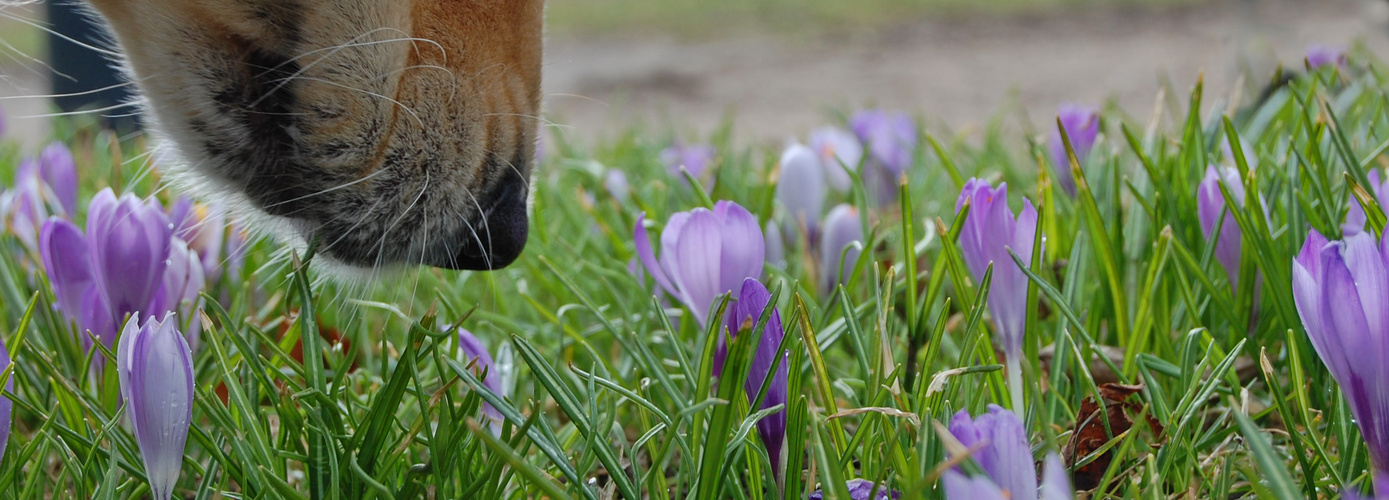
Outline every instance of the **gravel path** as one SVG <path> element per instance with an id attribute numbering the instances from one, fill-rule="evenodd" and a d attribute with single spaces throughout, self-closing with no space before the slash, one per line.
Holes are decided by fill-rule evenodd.
<path id="1" fill-rule="evenodd" d="M 1309 42 L 1348 45 L 1363 43 L 1380 57 L 1389 58 L 1389 2 L 1378 0 L 1224 0 L 1196 6 L 1160 8 L 1110 8 L 1065 14 L 929 19 L 854 37 L 746 38 L 687 44 L 671 39 L 570 39 L 552 36 L 547 47 L 547 109 L 569 134 L 587 138 L 609 136 L 635 123 L 674 127 L 683 134 L 709 132 L 731 111 L 739 131 L 772 143 L 810 129 L 826 120 L 827 109 L 874 105 L 905 109 L 925 117 L 934 125 L 959 129 L 982 124 L 1009 103 L 1020 103 L 1036 123 L 1047 118 L 1061 101 L 1100 102 L 1112 98 L 1127 111 L 1147 120 L 1163 77 L 1184 95 L 1203 73 L 1209 94 L 1229 94 L 1244 66 L 1263 82 L 1279 62 L 1302 69 L 1301 55 Z"/>

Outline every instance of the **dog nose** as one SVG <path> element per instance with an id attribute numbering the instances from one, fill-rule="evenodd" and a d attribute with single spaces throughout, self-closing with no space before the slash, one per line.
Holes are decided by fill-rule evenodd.
<path id="1" fill-rule="evenodd" d="M 507 176 L 483 204 L 484 211 L 477 220 L 461 229 L 461 233 L 453 236 L 454 248 L 458 249 L 447 262 L 434 262 L 429 264 L 439 267 L 462 270 L 494 270 L 503 268 L 515 261 L 523 251 L 528 235 L 527 195 L 528 191 L 525 179 L 514 173 Z"/>

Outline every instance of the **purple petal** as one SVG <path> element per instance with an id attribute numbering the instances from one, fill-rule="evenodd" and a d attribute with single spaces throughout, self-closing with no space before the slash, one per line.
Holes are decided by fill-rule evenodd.
<path id="1" fill-rule="evenodd" d="M 719 294 L 738 290 L 747 278 L 760 279 L 766 258 L 765 244 L 757 218 L 740 205 L 730 201 L 720 201 L 716 203 L 714 212 L 722 227 L 720 253 Z"/>
<path id="2" fill-rule="evenodd" d="M 1067 103 L 1059 107 L 1057 116 L 1066 130 L 1067 136 L 1071 142 L 1077 159 L 1083 167 L 1086 163 L 1098 134 L 1099 119 L 1098 110 L 1093 107 Z M 1048 147 L 1059 183 L 1068 194 L 1074 195 L 1076 187 L 1060 129 L 1053 129 L 1048 140 Z"/>
<path id="3" fill-rule="evenodd" d="M 728 291 L 720 286 L 723 227 L 715 214 L 705 209 L 695 209 L 679 228 L 679 232 L 674 239 L 675 244 L 667 246 L 663 234 L 663 252 L 676 253 L 667 269 L 674 268 L 670 276 L 682 302 L 688 307 L 702 326 L 708 325 L 709 309 L 718 295 Z M 678 253 L 671 251 L 678 248 Z"/>
<path id="4" fill-rule="evenodd" d="M 1026 431 L 1018 417 L 1010 411 L 990 404 L 988 413 L 979 416 L 971 421 L 967 412 L 960 411 L 951 419 L 950 432 L 963 444 L 974 451 L 973 458 L 1003 491 L 1008 492 L 1016 499 L 1031 496 L 1037 489 L 1037 482 Z"/>
<path id="5" fill-rule="evenodd" d="M 1328 45 L 1314 44 L 1307 47 L 1305 55 L 1305 61 L 1309 69 L 1315 69 L 1329 65 L 1334 65 L 1340 67 L 1344 67 L 1346 63 L 1345 49 L 1343 47 Z"/>
<path id="6" fill-rule="evenodd" d="M 781 233 L 773 222 L 769 220 L 764 228 L 763 232 L 765 244 L 767 262 L 774 267 L 783 268 L 786 262 L 786 257 L 785 244 L 782 238 Z"/>
<path id="7" fill-rule="evenodd" d="M 472 365 L 475 375 L 483 378 L 483 385 L 499 396 L 506 396 L 502 389 L 501 378 L 500 374 L 495 371 L 493 359 L 486 347 L 475 335 L 462 327 L 458 327 L 457 332 L 460 349 L 463 355 L 463 362 L 465 366 Z M 494 435 L 499 435 L 504 417 L 494 406 L 484 401 L 482 405 L 483 412 L 489 419 Z"/>
<path id="8" fill-rule="evenodd" d="M 630 187 L 626 176 L 624 172 L 618 169 L 609 168 L 605 171 L 603 181 L 604 188 L 612 197 L 620 203 L 627 203 L 630 199 Z"/>
<path id="9" fill-rule="evenodd" d="M 40 253 L 52 287 L 61 309 L 71 320 L 80 322 L 83 295 L 93 286 L 91 265 L 86 240 L 80 229 L 68 221 L 51 217 L 44 225 L 40 237 Z"/>
<path id="10" fill-rule="evenodd" d="M 985 477 L 967 477 L 957 471 L 951 470 L 946 472 L 942 478 L 942 482 L 946 500 L 1009 500 L 1015 497 L 1008 496 Z"/>
<path id="11" fill-rule="evenodd" d="M 1048 454 L 1043 467 L 1043 477 L 1040 487 L 1039 500 L 1072 500 L 1074 496 L 1069 471 L 1055 452 Z"/>
<path id="12" fill-rule="evenodd" d="M 12 428 L 12 407 L 13 403 L 8 396 L 4 396 L 0 395 L 0 460 L 3 460 L 4 453 Z M 11 359 L 2 338 L 0 341 L 0 371 L 11 364 Z M 14 392 L 14 379 L 20 375 L 16 369 L 11 375 L 5 386 L 6 392 Z"/>

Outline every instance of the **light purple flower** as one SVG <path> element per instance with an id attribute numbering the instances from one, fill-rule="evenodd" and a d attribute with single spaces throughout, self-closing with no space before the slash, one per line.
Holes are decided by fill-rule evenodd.
<path id="1" fill-rule="evenodd" d="M 55 141 L 44 148 L 40 154 L 38 162 L 38 173 L 45 184 L 49 187 L 66 214 L 70 216 L 76 213 L 78 179 L 75 161 L 69 148 L 61 142 Z"/>
<path id="2" fill-rule="evenodd" d="M 13 403 L 8 396 L 0 395 L 0 460 L 3 460 L 5 451 L 12 428 L 12 407 Z M 0 371 L 2 371 L 11 364 L 11 359 L 7 349 L 3 342 L 0 338 Z M 14 370 L 4 386 L 6 392 L 13 392 L 15 377 L 19 377 L 19 370 Z"/>
<path id="3" fill-rule="evenodd" d="M 148 309 L 155 312 L 171 311 L 177 314 L 178 324 L 184 331 L 191 350 L 196 351 L 200 344 L 200 336 L 202 325 L 199 313 L 203 304 L 200 294 L 206 286 L 203 268 L 197 253 L 191 250 L 182 239 L 176 237 L 171 240 L 170 256 L 162 285 Z"/>
<path id="4" fill-rule="evenodd" d="M 139 325 L 139 313 L 134 313 L 125 325 L 117 351 L 117 366 L 121 391 L 127 405 L 127 414 L 139 446 L 152 496 L 156 500 L 171 499 L 181 471 L 186 440 L 190 424 L 193 401 L 193 370 L 190 350 L 183 336 L 177 331 L 172 314 L 166 315 L 162 322 L 149 317 L 143 325 Z"/>
<path id="5" fill-rule="evenodd" d="M 845 482 L 851 500 L 869 500 L 875 487 L 875 483 L 865 479 L 852 479 Z M 875 500 L 895 500 L 901 497 L 901 493 L 894 490 L 890 490 L 886 487 L 879 487 L 877 493 Z M 818 490 L 808 495 L 808 500 L 823 500 L 824 496 L 823 490 Z"/>
<path id="6" fill-rule="evenodd" d="M 764 229 L 764 235 L 766 262 L 774 267 L 780 268 L 784 268 L 786 263 L 786 257 L 785 244 L 780 231 L 777 227 L 774 222 L 769 220 Z"/>
<path id="7" fill-rule="evenodd" d="M 181 196 L 170 210 L 169 217 L 175 228 L 174 235 L 186 242 L 190 250 L 196 253 L 201 264 L 203 277 L 209 285 L 216 283 L 220 277 L 222 259 L 228 226 L 226 209 L 219 202 L 203 203 L 194 202 L 189 198 Z"/>
<path id="8" fill-rule="evenodd" d="M 59 307 L 68 317 L 82 328 L 88 328 L 81 321 L 84 297 L 94 286 L 88 246 L 83 233 L 74 224 L 66 220 L 55 217 L 44 223 L 41 231 L 39 244 L 40 254 Z"/>
<path id="9" fill-rule="evenodd" d="M 819 156 L 828 185 L 839 192 L 848 191 L 852 182 L 849 172 L 857 169 L 863 157 L 863 146 L 856 135 L 840 128 L 831 126 L 817 129 L 811 132 L 808 138 L 808 146 Z"/>
<path id="10" fill-rule="evenodd" d="M 1313 229 L 1293 263 L 1292 285 L 1295 303 L 1304 327 L 1316 351 L 1341 388 L 1368 448 L 1377 492 L 1389 491 L 1389 389 L 1389 373 L 1384 368 L 1389 357 L 1389 237 L 1377 242 L 1371 234 L 1363 232 L 1347 236 L 1343 241 L 1329 241 Z"/>
<path id="11" fill-rule="evenodd" d="M 761 404 L 755 411 L 783 405 L 781 410 L 765 417 L 756 424 L 760 438 L 770 457 L 774 473 L 778 479 L 784 477 L 782 452 L 784 445 L 787 418 L 789 354 L 785 351 L 780 352 L 781 364 L 773 375 L 771 369 L 778 356 L 777 350 L 785 335 L 780 316 L 774 305 L 770 305 L 773 309 L 766 323 L 750 364 L 744 387 L 749 404 L 755 403 L 754 399 L 769 374 L 773 377 Z M 745 326 L 751 331 L 762 316 L 771 299 L 771 295 L 762 283 L 755 278 L 748 278 L 743 282 L 738 300 L 727 316 L 728 338 L 718 342 L 714 363 L 714 372 L 721 375 L 728 345 Z"/>
<path id="12" fill-rule="evenodd" d="M 671 176 L 682 179 L 681 171 L 682 167 L 694 177 L 699 178 L 703 176 L 708 168 L 712 164 L 717 152 L 713 145 L 705 144 L 686 144 L 677 142 L 662 151 L 659 158 L 662 164 L 666 166 Z"/>
<path id="13" fill-rule="evenodd" d="M 44 188 L 41 182 L 34 178 L 28 178 L 23 180 L 11 190 L 0 196 L 0 211 L 4 216 L 0 223 L 5 224 L 5 229 L 17 238 L 30 252 L 37 249 L 39 231 L 44 220 L 48 218 L 49 212 L 43 193 Z"/>
<path id="14" fill-rule="evenodd" d="M 1025 331 L 1028 279 L 1007 252 L 1010 248 L 1024 264 L 1030 267 L 1037 228 L 1037 213 L 1029 200 L 1023 199 L 1023 210 L 1015 217 L 1008 205 L 1006 182 L 995 189 L 982 179 L 973 178 L 969 180 L 956 201 L 957 214 L 968 201 L 971 207 L 959 236 L 959 245 L 965 261 L 976 280 L 982 280 L 989 263 L 993 264 L 992 281 L 988 301 L 1003 349 L 1009 359 L 1021 356 L 1022 342 Z"/>
<path id="15" fill-rule="evenodd" d="M 900 112 L 891 112 L 876 109 L 860 111 L 849 119 L 850 126 L 859 139 L 867 148 L 871 158 L 892 173 L 894 178 L 904 172 L 911 165 L 918 140 L 916 124 L 907 114 Z"/>
<path id="16" fill-rule="evenodd" d="M 644 267 L 661 288 L 684 304 L 702 326 L 707 326 L 709 310 L 717 297 L 739 288 L 745 278 L 760 278 L 765 259 L 765 243 L 756 218 L 743 207 L 731 201 L 718 201 L 713 211 L 702 208 L 671 215 L 661 235 L 661 254 L 658 261 L 644 226 L 644 214 L 638 217 L 634 230 L 637 253 Z"/>
<path id="17" fill-rule="evenodd" d="M 895 204 L 899 191 L 899 179 L 912 163 L 918 139 L 916 125 L 906 113 L 875 110 L 867 110 L 854 115 L 848 123 L 868 151 L 870 161 L 866 162 L 861 175 L 867 193 L 879 207 Z"/>
<path id="18" fill-rule="evenodd" d="M 1367 216 L 1359 202 L 1353 196 L 1348 199 L 1348 209 L 1345 220 L 1341 227 L 1344 235 L 1349 235 L 1366 231 Z M 1363 186 L 1382 204 L 1389 201 L 1389 181 L 1381 182 L 1381 177 L 1378 169 L 1372 169 L 1367 174 L 1371 186 Z"/>
<path id="19" fill-rule="evenodd" d="M 965 409 L 955 414 L 949 425 L 950 432 L 963 446 L 974 450 L 972 457 L 1002 491 L 1010 493 L 1013 498 L 1025 498 L 1033 495 L 1037 490 L 1037 480 L 1026 430 L 1021 421 L 1014 413 L 996 405 L 989 405 L 988 412 L 972 419 Z"/>
<path id="20" fill-rule="evenodd" d="M 956 470 L 949 470 L 941 477 L 946 500 L 1021 500 L 1031 495 L 1006 493 L 986 476 L 968 477 Z M 1036 496 L 1040 500 L 1072 500 L 1074 496 L 1067 470 L 1056 453 L 1050 453 L 1045 462 L 1041 489 Z"/>
<path id="21" fill-rule="evenodd" d="M 127 316 L 137 311 L 145 311 L 163 282 L 168 263 L 173 227 L 163 209 L 153 200 L 143 201 L 128 193 L 117 199 L 109 188 L 97 194 L 90 204 L 86 231 L 97 287 L 118 324 Z"/>
<path id="22" fill-rule="evenodd" d="M 1211 238 L 1218 219 L 1224 218 L 1220 225 L 1220 233 L 1216 242 L 1215 257 L 1222 265 L 1233 288 L 1239 281 L 1242 231 L 1230 214 L 1226 211 L 1225 200 L 1220 190 L 1220 183 L 1222 179 L 1235 200 L 1242 208 L 1245 201 L 1245 190 L 1238 173 L 1234 168 L 1208 166 L 1205 175 L 1198 188 L 1197 199 L 1198 217 L 1205 236 Z"/>
<path id="23" fill-rule="evenodd" d="M 1098 109 L 1087 106 L 1067 103 L 1060 106 L 1057 115 L 1066 131 L 1078 160 L 1083 167 L 1092 149 L 1099 131 Z M 1071 170 L 1068 156 L 1059 129 L 1054 129 L 1049 137 L 1048 146 L 1058 182 L 1068 194 L 1075 195 L 1076 183 Z"/>
<path id="24" fill-rule="evenodd" d="M 820 245 L 820 254 L 821 258 L 820 269 L 825 289 L 830 291 L 839 284 L 847 282 L 861 253 L 860 246 L 863 242 L 863 229 L 861 220 L 857 209 L 851 205 L 841 204 L 832 209 L 825 219 L 824 231 L 821 236 Z"/>
<path id="25" fill-rule="evenodd" d="M 1334 65 L 1338 67 L 1344 67 L 1347 61 L 1344 47 L 1329 45 L 1314 44 L 1307 47 L 1305 55 L 1305 61 L 1309 69 L 1317 69 L 1329 65 Z"/>
<path id="26" fill-rule="evenodd" d="M 620 203 L 626 203 L 630 200 L 631 192 L 627 177 L 623 171 L 615 168 L 609 168 L 604 172 L 603 181 L 603 185 L 606 191 L 616 200 Z"/>
<path id="27" fill-rule="evenodd" d="M 788 218 L 784 226 L 787 239 L 798 240 L 802 228 L 810 241 L 814 241 L 819 228 L 819 218 L 823 210 L 827 190 L 823 170 L 815 153 L 804 145 L 793 144 L 782 153 L 776 189 L 776 198 L 787 211 Z"/>
<path id="28" fill-rule="evenodd" d="M 482 378 L 483 385 L 499 396 L 506 397 L 501 380 L 501 375 L 496 368 L 492 356 L 480 339 L 466 329 L 458 326 L 457 331 L 460 349 L 462 353 L 464 366 L 472 365 L 474 374 Z M 484 401 L 481 405 L 484 414 L 488 420 L 494 435 L 500 435 L 501 427 L 504 417 L 495 407 Z"/>

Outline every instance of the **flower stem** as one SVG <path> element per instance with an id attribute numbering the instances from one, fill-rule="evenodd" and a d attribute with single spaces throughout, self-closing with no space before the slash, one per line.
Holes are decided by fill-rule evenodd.
<path id="1" fill-rule="evenodd" d="M 1020 361 L 1021 353 L 1006 353 L 1005 367 L 1009 389 L 1011 396 L 1012 410 L 1021 417 L 1025 414 L 1024 399 L 1024 393 Z"/>

